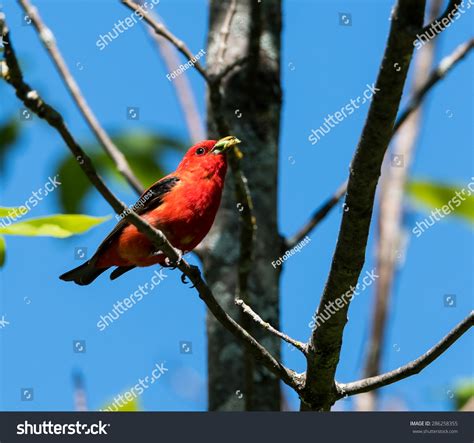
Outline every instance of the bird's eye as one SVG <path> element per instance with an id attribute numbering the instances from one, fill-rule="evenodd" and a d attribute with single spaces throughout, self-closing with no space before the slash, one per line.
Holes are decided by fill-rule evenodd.
<path id="1" fill-rule="evenodd" d="M 202 155 L 207 151 L 202 147 L 201 147 L 197 149 L 196 152 L 197 155 Z"/>

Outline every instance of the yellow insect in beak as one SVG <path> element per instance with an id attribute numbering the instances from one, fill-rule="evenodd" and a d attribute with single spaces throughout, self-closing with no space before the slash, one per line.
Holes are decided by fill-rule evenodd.
<path id="1" fill-rule="evenodd" d="M 234 146 L 235 146 L 242 142 L 237 138 L 233 136 L 226 136 L 218 141 L 214 146 L 211 151 L 214 154 L 220 154 L 224 153 Z"/>

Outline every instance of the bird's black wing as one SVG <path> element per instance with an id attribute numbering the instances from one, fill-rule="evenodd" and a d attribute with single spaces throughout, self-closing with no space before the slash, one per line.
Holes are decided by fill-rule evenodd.
<path id="1" fill-rule="evenodd" d="M 164 195 L 171 191 L 172 188 L 179 182 L 179 178 L 171 176 L 172 177 L 166 177 L 160 180 L 143 192 L 139 199 L 132 208 L 138 215 L 140 215 L 153 209 L 161 205 L 162 201 Z"/>
<path id="2" fill-rule="evenodd" d="M 180 180 L 176 177 L 166 177 L 159 181 L 143 192 L 140 198 L 132 208 L 139 215 L 143 214 L 160 206 L 164 195 L 168 193 L 176 184 Z M 98 248 L 98 252 L 106 245 L 113 241 L 118 232 L 121 232 L 124 227 L 129 224 L 126 220 L 122 220 L 114 229 Z M 113 280 L 136 267 L 133 264 L 132 266 L 122 266 L 116 267 L 114 271 L 110 274 L 110 279 Z"/>
<path id="3" fill-rule="evenodd" d="M 160 206 L 162 202 L 164 195 L 171 191 L 171 190 L 179 180 L 177 177 L 165 177 L 157 182 L 145 191 L 143 193 L 138 201 L 131 207 L 137 215 L 141 215 Z M 126 219 L 122 219 L 103 241 L 98 248 L 96 254 L 113 241 L 116 237 L 129 223 Z"/>

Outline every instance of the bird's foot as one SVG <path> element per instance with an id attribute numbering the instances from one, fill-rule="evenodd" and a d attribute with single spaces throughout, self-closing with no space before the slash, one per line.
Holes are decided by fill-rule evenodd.
<path id="1" fill-rule="evenodd" d="M 186 274 L 183 273 L 181 276 L 181 280 L 183 284 L 188 285 L 186 284 L 190 283 L 187 278 Z M 190 289 L 195 288 L 195 285 L 193 284 L 189 286 Z"/>
<path id="2" fill-rule="evenodd" d="M 183 273 L 181 276 L 181 280 L 183 284 L 185 284 L 189 283 L 187 275 Z M 198 268 L 195 266 L 191 265 L 192 274 L 196 272 L 196 269 L 198 273 L 199 272 Z M 190 287 L 191 289 L 194 288 L 195 288 L 195 284 L 192 284 Z"/>
<path id="3" fill-rule="evenodd" d="M 170 268 L 172 270 L 176 269 L 179 265 L 181 262 L 183 258 L 183 251 L 176 249 L 176 250 L 178 254 L 178 259 L 175 261 L 173 261 L 167 257 L 165 257 L 165 263 L 163 266 Z"/>

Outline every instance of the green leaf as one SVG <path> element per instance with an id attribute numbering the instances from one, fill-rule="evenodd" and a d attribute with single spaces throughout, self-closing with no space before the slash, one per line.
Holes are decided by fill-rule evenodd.
<path id="1" fill-rule="evenodd" d="M 413 180 L 408 183 L 407 187 L 407 191 L 411 198 L 419 205 L 432 210 L 439 209 L 445 215 L 451 215 L 459 217 L 474 224 L 474 195 L 468 195 L 472 192 L 467 188 L 461 188 L 451 185 L 434 182 Z"/>
<path id="2" fill-rule="evenodd" d="M 175 138 L 150 133 L 142 131 L 135 131 L 119 134 L 112 138 L 114 142 L 127 159 L 133 171 L 144 186 L 147 187 L 165 175 L 162 163 L 164 153 L 173 150 L 181 152 L 185 143 Z M 61 178 L 62 184 L 57 193 L 62 209 L 68 213 L 79 213 L 83 211 L 84 201 L 92 187 L 74 158 L 68 155 L 61 162 L 58 167 L 58 173 Z M 95 144 L 83 146 L 85 150 L 89 155 L 93 163 L 101 173 L 124 183 L 123 177 L 118 173 L 114 164 L 100 146 Z"/>
<path id="3" fill-rule="evenodd" d="M 0 267 L 2 267 L 4 265 L 6 256 L 6 244 L 5 240 L 3 236 L 0 236 Z"/>
<path id="4" fill-rule="evenodd" d="M 59 214 L 50 216 L 36 218 L 18 222 L 6 227 L 0 226 L 0 234 L 27 236 L 46 236 L 59 238 L 63 238 L 83 233 L 95 226 L 109 219 L 111 217 L 93 217 L 85 215 L 75 214 Z"/>
<path id="5" fill-rule="evenodd" d="M 467 379 L 459 381 L 455 389 L 455 401 L 457 410 L 461 409 L 474 395 L 474 379 Z"/>
<path id="6" fill-rule="evenodd" d="M 12 212 L 19 212 L 19 208 L 1 207 L 0 208 L 0 217 L 6 217 Z"/>

